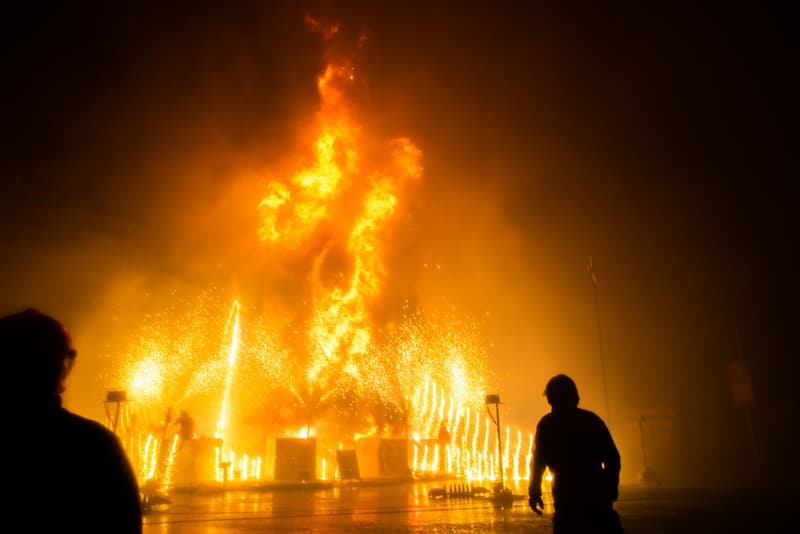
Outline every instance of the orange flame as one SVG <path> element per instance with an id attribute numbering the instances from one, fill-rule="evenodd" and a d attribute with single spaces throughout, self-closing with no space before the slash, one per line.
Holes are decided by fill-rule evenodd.
<path id="1" fill-rule="evenodd" d="M 348 90 L 355 81 L 354 68 L 348 59 L 328 63 L 317 80 L 320 103 L 311 165 L 295 173 L 286 183 L 278 181 L 268 184 L 266 195 L 257 206 L 262 217 L 258 235 L 265 244 L 293 248 L 302 247 L 323 223 L 331 223 L 334 213 L 341 213 L 341 204 L 352 203 L 354 195 L 360 195 L 356 216 L 343 227 L 341 217 L 336 219 L 337 232 L 316 254 L 310 278 L 313 301 L 308 334 L 312 353 L 306 375 L 311 384 L 324 385 L 334 370 L 358 379 L 361 372 L 353 356 L 365 353 L 372 339 L 368 307 L 380 295 L 386 271 L 381 257 L 382 249 L 381 234 L 392 218 L 404 185 L 410 180 L 418 180 L 422 174 L 421 151 L 407 138 L 394 139 L 388 144 L 389 164 L 362 167 L 361 129 L 352 117 L 348 100 Z M 337 284 L 331 286 L 325 273 L 333 248 L 346 250 L 349 273 L 339 272 Z M 317 21 L 309 17 L 306 23 L 328 39 L 338 32 L 338 27 L 325 28 Z"/>
<path id="2" fill-rule="evenodd" d="M 352 101 L 356 79 L 353 61 L 327 53 L 328 63 L 316 78 L 320 105 L 312 123 L 306 162 L 282 180 L 271 180 L 257 205 L 260 218 L 258 233 L 261 243 L 276 255 L 299 250 L 310 260 L 307 275 L 310 306 L 306 335 L 310 349 L 307 361 L 290 357 L 295 343 L 279 336 L 265 316 L 251 321 L 236 297 L 228 314 L 217 313 L 224 308 L 211 297 L 173 325 L 158 320 L 126 362 L 129 390 L 145 405 L 182 405 L 191 401 L 202 413 L 217 412 L 214 436 L 223 440 L 215 450 L 215 480 L 261 478 L 263 458 L 253 455 L 253 446 L 239 448 L 234 423 L 257 419 L 273 404 L 297 403 L 268 422 L 275 435 L 302 437 L 331 437 L 332 425 L 312 426 L 313 419 L 335 393 L 343 392 L 393 407 L 390 432 L 412 437 L 414 473 L 445 471 L 474 481 L 496 477 L 502 459 L 504 475 L 517 480 L 522 474 L 522 455 L 531 450 L 532 433 L 525 451 L 521 431 L 517 431 L 515 444 L 509 428 L 501 451 L 493 427 L 481 415 L 487 373 L 485 348 L 473 324 L 446 317 L 425 317 L 417 310 L 375 342 L 370 310 L 383 293 L 388 272 L 383 257 L 388 230 L 400 209 L 405 190 L 422 176 L 422 153 L 409 138 L 401 137 L 382 143 L 367 142 Z M 139 430 L 130 442 L 140 477 L 146 480 L 165 470 L 170 484 L 175 453 L 171 452 L 168 466 L 156 465 L 170 445 L 164 430 L 160 440 L 149 434 L 145 443 Z M 375 420 L 355 422 L 347 435 L 357 439 L 379 433 Z M 339 26 L 325 26 L 310 17 L 306 22 L 328 43 L 341 34 Z M 240 401 L 244 397 L 258 401 L 248 406 Z M 324 457 L 320 472 L 327 477 Z M 441 426 L 448 431 L 436 437 Z M 264 466 L 274 460 L 265 456 Z M 364 42 L 360 35 L 356 47 Z"/>

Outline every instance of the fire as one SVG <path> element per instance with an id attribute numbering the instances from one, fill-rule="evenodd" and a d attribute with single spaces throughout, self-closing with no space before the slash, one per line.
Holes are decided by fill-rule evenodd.
<path id="1" fill-rule="evenodd" d="M 328 64 L 316 82 L 322 104 L 316 120 L 318 133 L 313 145 L 313 160 L 310 166 L 295 173 L 287 182 L 273 181 L 267 185 L 267 195 L 257 204 L 262 220 L 259 234 L 262 241 L 272 247 L 294 248 L 305 245 L 321 224 L 328 223 L 343 203 L 350 202 L 353 194 L 359 195 L 358 211 L 350 221 L 337 220 L 337 234 L 317 252 L 311 275 L 313 310 L 308 334 L 311 358 L 306 377 L 312 385 L 323 388 L 333 379 L 332 372 L 343 372 L 357 382 L 362 381 L 362 371 L 353 357 L 367 353 L 373 336 L 368 307 L 380 296 L 386 270 L 382 260 L 382 234 L 395 212 L 399 196 L 408 182 L 418 180 L 422 175 L 421 152 L 408 138 L 393 139 L 388 143 L 389 161 L 384 165 L 366 165 L 359 149 L 362 128 L 354 122 L 346 96 L 348 88 L 355 80 L 353 67 L 348 63 Z M 332 250 L 338 244 L 347 254 L 348 273 L 338 272 L 339 282 L 330 284 L 326 270 Z"/>
<path id="2" fill-rule="evenodd" d="M 376 143 L 361 124 L 351 95 L 358 80 L 352 59 L 329 55 L 329 62 L 318 76 L 319 110 L 310 122 L 306 163 L 283 178 L 266 181 L 263 197 L 252 204 L 259 214 L 258 240 L 272 259 L 301 250 L 309 260 L 305 274 L 308 307 L 297 327 L 303 342 L 275 326 L 288 322 L 246 307 L 246 295 L 210 290 L 180 314 L 178 307 L 153 317 L 126 353 L 120 373 L 129 390 L 140 426 L 126 442 L 142 481 L 159 479 L 164 487 L 173 484 L 180 467 L 182 445 L 168 416 L 148 428 L 141 423 L 155 420 L 165 407 L 186 408 L 198 416 L 198 436 L 214 436 L 212 473 L 215 480 L 261 480 L 274 458 L 264 458 L 263 442 L 254 444 L 253 434 L 329 441 L 328 451 L 374 436 L 409 438 L 409 462 L 416 476 L 443 473 L 478 481 L 497 477 L 501 461 L 509 479 L 523 479 L 521 464 L 529 465 L 530 442 L 525 448 L 521 430 L 505 429 L 503 449 L 498 448 L 496 432 L 484 414 L 483 397 L 488 388 L 487 350 L 478 325 L 462 318 L 424 314 L 422 309 L 410 310 L 393 329 L 377 326 L 370 312 L 383 296 L 389 274 L 384 258 L 392 227 L 402 210 L 405 197 L 423 175 L 422 152 L 407 136 Z M 340 31 L 309 18 L 309 25 L 330 42 Z M 319 473 L 324 480 L 335 457 L 318 458 Z M 202 426 L 215 419 L 214 429 Z"/>
<path id="3" fill-rule="evenodd" d="M 129 389 L 136 397 L 145 399 L 155 397 L 162 390 L 164 381 L 163 370 L 158 357 L 153 357 L 138 362 L 137 368 L 133 372 L 133 377 L 129 385 Z"/>
<path id="4" fill-rule="evenodd" d="M 227 423 L 227 417 L 230 407 L 230 394 L 233 382 L 234 371 L 234 367 L 238 353 L 239 337 L 239 301 L 235 299 L 230 314 L 230 321 L 232 321 L 230 345 L 227 361 L 228 364 L 224 394 L 221 405 L 221 409 L 215 434 L 216 437 L 224 440 Z"/>
<path id="5" fill-rule="evenodd" d="M 288 180 L 288 185 L 280 181 L 268 183 L 266 196 L 257 205 L 262 219 L 258 234 L 262 241 L 292 248 L 299 246 L 311 235 L 318 225 L 331 216 L 331 203 L 341 194 L 344 179 L 358 174 L 357 164 L 358 160 L 357 144 L 359 131 L 352 121 L 345 97 L 347 87 L 355 81 L 352 65 L 342 64 L 328 64 L 317 80 L 317 86 L 321 101 L 321 108 L 316 118 L 318 135 L 313 143 L 314 159 L 310 166 L 299 171 Z M 329 31 L 330 37 L 338 31 Z M 320 27 L 317 22 L 309 25 Z"/>

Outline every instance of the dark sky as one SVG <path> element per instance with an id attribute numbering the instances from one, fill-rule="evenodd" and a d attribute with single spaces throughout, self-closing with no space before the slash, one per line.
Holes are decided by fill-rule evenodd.
<path id="1" fill-rule="evenodd" d="M 669 468 L 733 479 L 750 460 L 744 413 L 729 402 L 724 363 L 741 356 L 751 365 L 756 402 L 752 410 L 757 445 L 765 471 L 796 479 L 798 462 L 788 436 L 795 434 L 797 351 L 791 312 L 796 307 L 793 254 L 797 239 L 792 191 L 796 175 L 795 94 L 788 14 L 779 10 L 605 6 L 583 11 L 532 7 L 530 2 L 242 2 L 194 2 L 36 6 L 4 18 L 2 183 L 0 209 L 0 312 L 33 305 L 55 314 L 100 347 L 97 315 L 144 309 L 140 296 L 235 282 L 265 295 L 278 290 L 262 278 L 270 259 L 242 261 L 251 236 L 242 231 L 255 215 L 236 202 L 251 200 L 253 170 L 280 164 L 300 123 L 317 109 L 315 78 L 323 64 L 321 41 L 302 24 L 305 12 L 340 21 L 345 32 L 369 36 L 358 65 L 365 84 L 359 103 L 370 130 L 386 137 L 408 135 L 424 152 L 425 174 L 388 256 L 395 279 L 387 295 L 386 314 L 405 299 L 482 318 L 497 387 L 513 420 L 530 428 L 546 408 L 540 395 L 547 377 L 559 371 L 575 376 L 585 406 L 604 414 L 594 302 L 584 263 L 591 255 L 600 281 L 598 288 L 613 426 L 622 436 L 626 417 L 652 409 L 673 411 L 682 452 Z"/>

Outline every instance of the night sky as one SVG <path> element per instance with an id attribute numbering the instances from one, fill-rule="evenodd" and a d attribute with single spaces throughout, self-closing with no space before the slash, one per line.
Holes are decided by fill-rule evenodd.
<path id="1" fill-rule="evenodd" d="M 60 318 L 74 333 L 81 358 L 65 402 L 79 413 L 100 417 L 102 391 L 101 354 L 109 316 L 124 323 L 168 304 L 171 295 L 201 291 L 210 284 L 238 287 L 260 306 L 293 297 L 251 233 L 262 169 L 280 170 L 301 126 L 318 107 L 315 78 L 324 64 L 321 39 L 304 25 L 305 13 L 340 22 L 345 35 L 368 35 L 357 64 L 363 84 L 357 98 L 368 128 L 384 137 L 409 136 L 423 152 L 424 178 L 405 204 L 387 253 L 389 287 L 377 315 L 388 320 L 406 303 L 478 318 L 488 345 L 494 385 L 510 420 L 529 429 L 547 409 L 541 392 L 550 375 L 564 371 L 576 379 L 584 406 L 605 416 L 595 309 L 586 262 L 591 255 L 598 278 L 600 322 L 604 338 L 612 432 L 622 441 L 626 422 L 638 413 L 672 412 L 678 452 L 666 464 L 688 480 L 751 481 L 751 458 L 744 410 L 731 404 L 724 364 L 743 357 L 753 370 L 752 422 L 764 475 L 774 482 L 796 481 L 797 346 L 794 329 L 796 228 L 792 190 L 796 176 L 795 87 L 788 80 L 798 61 L 792 56 L 788 12 L 750 9 L 601 7 L 580 11 L 531 7 L 530 2 L 237 2 L 190 2 L 35 6 L 3 18 L 2 181 L 0 196 L 0 313 L 35 306 Z"/>

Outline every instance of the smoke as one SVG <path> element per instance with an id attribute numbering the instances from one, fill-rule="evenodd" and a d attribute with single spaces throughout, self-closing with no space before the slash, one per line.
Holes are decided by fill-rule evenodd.
<path id="1" fill-rule="evenodd" d="M 649 410 L 675 414 L 674 447 L 689 457 L 698 442 L 727 453 L 707 472 L 724 475 L 726 462 L 747 457 L 739 415 L 730 404 L 722 368 L 736 351 L 730 318 L 752 303 L 769 304 L 780 283 L 758 295 L 764 264 L 777 256 L 762 237 L 781 222 L 765 224 L 751 206 L 746 169 L 763 168 L 756 152 L 745 166 L 726 158 L 734 135 L 720 133 L 716 116 L 742 116 L 738 98 L 723 89 L 740 85 L 704 38 L 695 38 L 711 68 L 699 73 L 661 26 L 645 23 L 625 29 L 633 43 L 656 39 L 664 47 L 642 50 L 591 24 L 569 32 L 564 18 L 539 12 L 516 13 L 481 4 L 469 10 L 441 6 L 367 9 L 357 2 L 318 6 L 326 17 L 341 21 L 341 34 L 359 46 L 357 102 L 368 144 L 380 148 L 387 138 L 408 137 L 422 150 L 424 170 L 420 183 L 408 190 L 385 237 L 386 286 L 370 312 L 387 329 L 410 310 L 463 318 L 479 324 L 487 346 L 492 391 L 501 394 L 504 421 L 528 429 L 548 409 L 540 392 L 550 375 L 564 371 L 577 381 L 583 405 L 603 415 L 608 392 L 612 430 L 633 454 L 638 443 L 624 432 L 633 415 Z M 0 222 L 3 311 L 36 306 L 66 322 L 80 353 L 66 400 L 77 411 L 100 419 L 105 391 L 116 387 L 108 365 L 146 318 L 212 289 L 241 294 L 245 305 L 271 318 L 284 318 L 278 329 L 290 332 L 309 301 L 308 276 L 314 245 L 277 256 L 258 242 L 259 204 L 269 183 L 304 167 L 310 126 L 320 104 L 316 81 L 326 61 L 323 35 L 308 30 L 306 5 L 274 3 L 192 9 L 107 7 L 93 13 L 33 11 L 23 16 L 31 32 L 15 35 L 10 94 L 4 101 L 10 116 Z M 592 254 L 598 274 L 599 322 L 584 261 Z M 744 351 L 757 352 L 772 325 L 744 336 Z M 603 334 L 607 383 L 602 382 L 598 326 Z M 765 384 L 779 373 L 764 362 L 760 369 Z M 762 252 L 736 262 L 751 244 Z M 700 79 L 714 96 L 697 93 Z M 715 197 L 733 187 L 731 201 Z"/>

